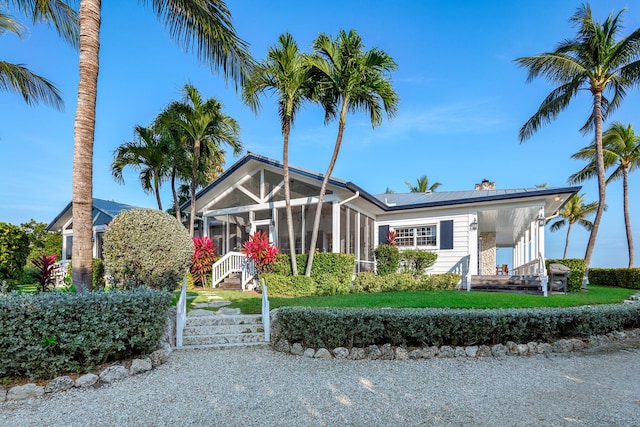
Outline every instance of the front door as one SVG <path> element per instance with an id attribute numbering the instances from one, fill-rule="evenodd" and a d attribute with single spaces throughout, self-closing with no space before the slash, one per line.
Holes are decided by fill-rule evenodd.
<path id="1" fill-rule="evenodd" d="M 272 224 L 271 220 L 254 220 L 251 225 L 251 234 L 253 234 L 257 231 L 260 231 L 266 234 L 269 238 L 269 242 L 275 242 L 275 230 Z"/>

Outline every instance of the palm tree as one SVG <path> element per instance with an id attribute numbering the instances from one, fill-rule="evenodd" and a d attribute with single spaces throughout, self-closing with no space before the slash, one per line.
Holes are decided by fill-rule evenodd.
<path id="1" fill-rule="evenodd" d="M 561 220 L 559 219 L 551 225 L 550 230 L 552 231 L 556 231 L 568 224 L 565 246 L 563 255 L 563 259 L 566 258 L 569 242 L 569 238 L 572 226 L 577 223 L 589 231 L 591 231 L 594 223 L 586 218 L 597 210 L 598 202 L 591 202 L 585 205 L 584 201 L 585 194 L 580 195 L 576 195 L 570 200 L 567 203 L 560 213 Z"/>
<path id="2" fill-rule="evenodd" d="M 219 159 L 222 144 L 228 144 L 236 155 L 242 152 L 242 145 L 239 139 L 240 128 L 236 121 L 222 111 L 222 104 L 214 98 L 204 100 L 198 90 L 190 84 L 186 84 L 183 89 L 183 100 L 172 103 L 168 108 L 175 115 L 173 124 L 183 130 L 192 152 L 191 183 L 191 198 L 189 228 L 190 235 L 194 237 L 195 205 L 195 199 L 196 191 L 199 185 L 198 172 L 201 167 L 201 156 L 205 159 Z M 205 162 L 206 170 L 210 172 L 211 163 Z"/>
<path id="3" fill-rule="evenodd" d="M 269 48 L 266 59 L 255 68 L 254 72 L 248 79 L 243 92 L 243 100 L 256 112 L 260 107 L 259 96 L 266 92 L 272 92 L 278 96 L 278 107 L 283 137 L 283 174 L 286 212 L 292 270 L 294 276 L 298 274 L 297 267 L 295 241 L 291 203 L 288 151 L 290 131 L 297 113 L 305 101 L 309 100 L 310 80 L 307 64 L 294 39 L 289 33 L 283 33 L 278 40 L 278 44 Z"/>
<path id="4" fill-rule="evenodd" d="M 627 90 L 637 84 L 640 80 L 640 29 L 636 29 L 628 36 L 616 41 L 623 10 L 616 15 L 610 14 L 603 23 L 593 20 L 590 6 L 586 4 L 579 7 L 577 11 L 570 21 L 578 27 L 576 38 L 562 41 L 555 51 L 516 59 L 517 63 L 528 70 L 528 82 L 541 75 L 559 85 L 544 99 L 537 112 L 520 128 L 519 137 L 521 142 L 527 140 L 543 125 L 553 120 L 570 102 L 581 91 L 587 91 L 592 95 L 593 103 L 592 113 L 581 130 L 585 133 L 592 129 L 595 133 L 596 173 L 598 180 L 598 207 L 591 231 L 585 255 L 585 263 L 588 270 L 605 204 L 606 189 L 602 142 L 602 132 L 603 122 L 620 104 L 624 98 Z M 605 97 L 605 93 L 611 93 L 611 98 Z"/>
<path id="5" fill-rule="evenodd" d="M 437 188 L 443 185 L 439 182 L 435 182 L 430 187 L 427 175 L 424 175 L 416 179 L 416 186 L 412 185 L 409 181 L 405 181 L 405 183 L 409 188 L 411 193 L 418 193 L 435 192 Z"/>
<path id="6" fill-rule="evenodd" d="M 603 135 L 603 156 L 605 168 L 616 167 L 606 180 L 606 184 L 621 178 L 623 185 L 623 207 L 629 257 L 629 268 L 634 267 L 634 248 L 629 211 L 628 174 L 640 167 L 640 136 L 636 135 L 631 124 L 625 126 L 619 122 L 614 122 Z M 569 183 L 579 183 L 585 180 L 592 178 L 596 175 L 595 158 L 595 149 L 593 144 L 583 148 L 573 155 L 572 158 L 585 160 L 589 162 L 582 170 L 570 176 Z"/>
<path id="7" fill-rule="evenodd" d="M 74 154 L 72 178 L 73 182 L 73 210 L 74 240 L 72 258 L 73 271 L 72 280 L 77 289 L 84 291 L 91 282 L 92 248 L 92 193 L 93 149 L 95 122 L 95 112 L 99 63 L 99 34 L 101 19 L 101 0 L 80 0 L 79 16 L 80 24 L 80 48 L 78 98 L 74 128 Z M 195 2 L 183 0 L 151 0 L 142 2 L 151 5 L 154 12 L 168 29 L 171 38 L 181 43 L 187 51 L 195 50 L 200 60 L 211 65 L 212 69 L 221 70 L 226 78 L 231 78 L 237 83 L 242 83 L 245 75 L 254 65 L 246 43 L 238 37 L 232 25 L 230 12 L 222 0 L 209 0 L 205 2 Z"/>
<path id="8" fill-rule="evenodd" d="M 152 127 L 135 126 L 134 131 L 134 141 L 124 143 L 115 150 L 115 156 L 112 166 L 112 175 L 116 181 L 122 184 L 124 183 L 123 170 L 127 165 L 140 172 L 139 178 L 143 189 L 147 194 L 152 192 L 155 194 L 159 210 L 163 210 L 159 191 L 161 183 L 166 180 L 170 169 L 168 154 L 170 147 L 170 142 L 163 138 L 161 134 L 156 133 Z"/>
<path id="9" fill-rule="evenodd" d="M 62 111 L 64 105 L 61 93 L 51 81 L 31 71 L 22 64 L 14 64 L 0 60 L 0 91 L 11 91 L 21 95 L 27 104 L 31 105 L 41 102 Z M 76 12 L 61 0 L 29 1 L 20 1 L 16 0 L 12 2 L 15 7 L 26 15 L 31 16 L 33 24 L 43 20 L 52 24 L 60 36 L 74 47 L 78 46 L 78 18 Z M 25 27 L 15 20 L 12 15 L 0 12 L 0 35 L 10 31 L 22 39 L 25 34 Z"/>
<path id="10" fill-rule="evenodd" d="M 338 130 L 334 150 L 321 186 L 310 244 L 310 252 L 305 274 L 310 277 L 319 228 L 323 201 L 327 185 L 339 153 L 348 112 L 364 111 L 368 113 L 373 128 L 382 123 L 382 109 L 386 112 L 388 117 L 392 117 L 396 112 L 399 99 L 391 82 L 390 73 L 398 67 L 387 53 L 376 48 L 365 51 L 361 38 L 354 29 L 347 33 L 343 29 L 335 39 L 321 33 L 312 44 L 315 52 L 309 59 L 312 81 L 317 82 L 315 95 L 325 107 L 325 121 L 333 119 L 339 109 Z"/>

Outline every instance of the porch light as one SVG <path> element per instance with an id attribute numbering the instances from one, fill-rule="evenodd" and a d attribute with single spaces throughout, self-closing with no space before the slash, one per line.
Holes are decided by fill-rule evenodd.
<path id="1" fill-rule="evenodd" d="M 546 224 L 546 219 L 543 214 L 540 214 L 537 220 L 538 224 L 538 226 L 542 227 L 543 226 Z"/>
<path id="2" fill-rule="evenodd" d="M 474 231 L 478 229 L 478 223 L 476 218 L 475 217 L 471 223 L 470 222 L 470 226 L 469 224 L 470 230 Z"/>

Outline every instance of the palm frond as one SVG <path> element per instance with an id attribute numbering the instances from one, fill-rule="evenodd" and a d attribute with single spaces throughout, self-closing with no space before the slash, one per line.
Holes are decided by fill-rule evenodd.
<path id="1" fill-rule="evenodd" d="M 21 64 L 12 64 L 4 61 L 0 61 L 0 91 L 11 91 L 22 96 L 25 102 L 30 105 L 33 105 L 40 102 L 60 110 L 64 110 L 64 105 L 61 93 L 51 81 L 32 72 Z"/>

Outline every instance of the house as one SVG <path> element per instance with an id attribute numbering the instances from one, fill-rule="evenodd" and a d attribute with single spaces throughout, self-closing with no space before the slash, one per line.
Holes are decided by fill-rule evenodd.
<path id="1" fill-rule="evenodd" d="M 372 195 L 355 184 L 331 177 L 323 204 L 317 251 L 354 253 L 358 271 L 374 271 L 374 249 L 378 244 L 386 243 L 390 229 L 397 233 L 396 244 L 400 249 L 415 248 L 432 251 L 438 254 L 437 262 L 427 271 L 433 273 L 457 273 L 463 276 L 461 286 L 470 286 L 472 275 L 496 275 L 496 248 L 512 248 L 512 274 L 531 275 L 544 258 L 544 223 L 559 211 L 569 199 L 579 191 L 581 187 L 496 189 L 494 184 L 485 180 L 472 190 L 443 192 Z M 199 234 L 207 236 L 214 242 L 218 256 L 239 251 L 250 234 L 261 229 L 285 253 L 289 253 L 289 239 L 287 233 L 282 166 L 280 162 L 249 152 L 217 179 L 196 195 L 196 211 Z M 290 166 L 291 200 L 294 222 L 296 253 L 308 253 L 323 174 Z M 189 201 L 181 207 L 187 210 Z"/>
<path id="2" fill-rule="evenodd" d="M 136 209 L 137 207 L 112 201 L 93 198 L 92 201 L 93 206 L 92 221 L 93 239 L 93 258 L 98 258 L 102 259 L 102 246 L 104 230 L 107 226 L 117 214 L 124 210 Z M 60 231 L 62 234 L 62 263 L 70 261 L 72 257 L 72 236 L 73 232 L 72 221 L 72 203 L 70 202 L 55 218 L 46 228 L 47 231 Z"/>

